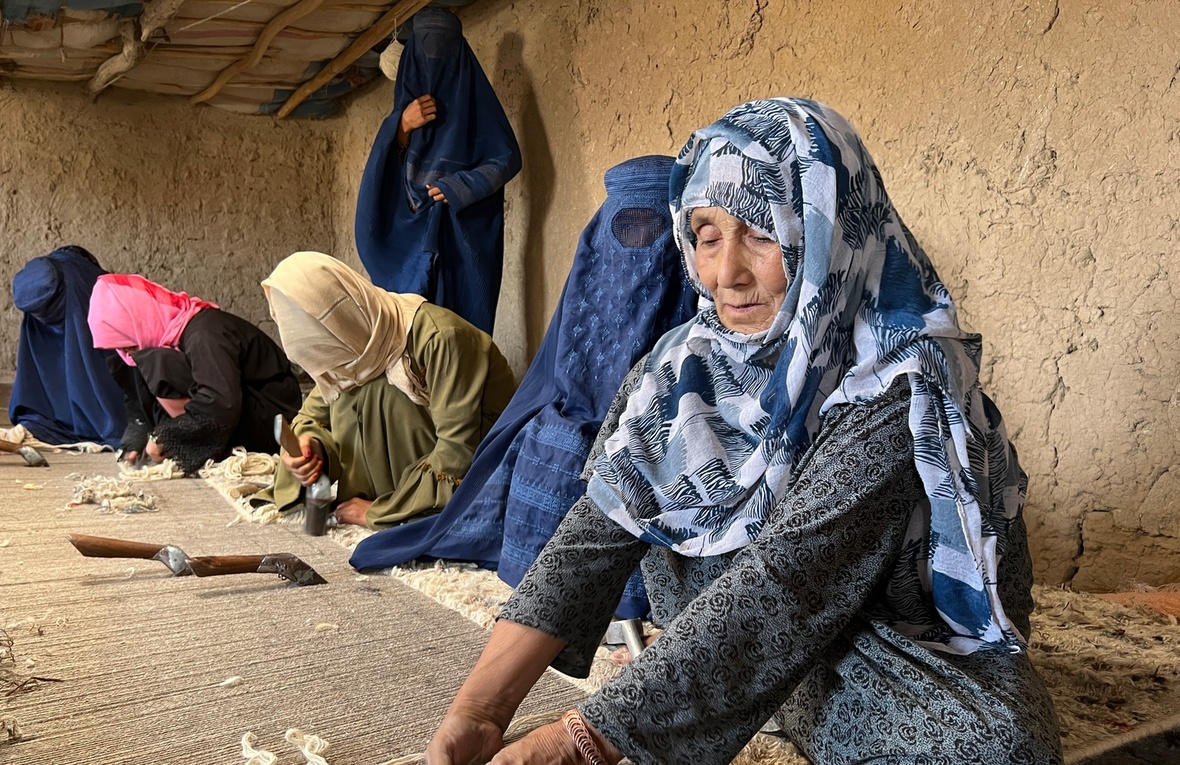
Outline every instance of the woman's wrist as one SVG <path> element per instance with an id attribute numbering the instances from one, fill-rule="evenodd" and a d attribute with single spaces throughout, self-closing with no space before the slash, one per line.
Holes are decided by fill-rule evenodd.
<path id="1" fill-rule="evenodd" d="M 495 725 L 502 733 L 506 731 L 517 709 L 504 704 L 500 696 L 492 693 L 483 693 L 483 688 L 469 688 L 464 686 L 455 697 L 447 712 L 447 716 L 453 716 Z"/>
<path id="2" fill-rule="evenodd" d="M 454 699 L 449 712 L 491 721 L 505 731 L 520 704 L 549 664 L 564 646 L 564 642 L 533 628 L 500 618 L 494 626 L 491 637 L 480 658 Z"/>
<path id="3" fill-rule="evenodd" d="M 571 709 L 562 716 L 561 725 L 569 736 L 579 754 L 584 765 L 616 765 L 623 757 L 622 753 L 608 741 L 589 723 L 581 715 L 577 709 Z"/>

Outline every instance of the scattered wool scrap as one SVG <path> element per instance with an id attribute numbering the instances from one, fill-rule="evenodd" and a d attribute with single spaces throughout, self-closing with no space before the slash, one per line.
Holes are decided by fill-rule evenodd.
<path id="1" fill-rule="evenodd" d="M 283 514 L 279 511 L 274 503 L 268 503 L 255 508 L 244 502 L 239 502 L 234 505 L 237 516 L 228 523 L 227 527 L 242 522 L 254 523 L 261 525 L 267 525 L 278 521 L 283 518 Z"/>
<path id="2" fill-rule="evenodd" d="M 11 542 L 11 538 L 7 538 L 1 541 L 0 542 L 0 548 L 4 548 L 9 546 Z"/>
<path id="3" fill-rule="evenodd" d="M 269 486 L 277 467 L 278 459 L 273 455 L 257 452 L 247 452 L 243 447 L 236 447 L 231 451 L 231 456 L 219 462 L 208 461 L 204 467 L 200 469 L 199 475 L 206 479 L 217 478 L 236 481 L 252 477 L 269 477 L 264 486 Z"/>
<path id="4" fill-rule="evenodd" d="M 245 680 L 240 676 L 232 676 L 217 684 L 220 687 L 235 687 L 239 685 Z"/>
<path id="5" fill-rule="evenodd" d="M 72 474 L 68 477 L 77 482 L 74 489 L 74 497 L 68 506 L 74 506 L 82 504 L 99 504 L 103 499 L 130 496 L 136 492 L 128 481 L 118 478 L 106 476 L 97 476 L 90 477 L 79 474 Z"/>
<path id="6" fill-rule="evenodd" d="M 85 441 L 62 445 L 59 448 L 71 451 L 75 451 L 83 453 L 99 453 L 107 451 L 113 451 L 112 447 L 94 442 Z"/>
<path id="7" fill-rule="evenodd" d="M 67 509 L 83 505 L 98 505 L 97 512 L 104 513 L 124 513 L 128 514 L 158 511 L 156 497 L 133 487 L 129 481 L 119 478 L 104 476 L 85 477 L 74 474 L 69 477 L 77 479 L 74 491 L 74 499 L 67 504 Z"/>
<path id="8" fill-rule="evenodd" d="M 314 630 L 317 632 L 329 631 L 330 630 L 335 631 L 339 631 L 339 625 L 330 623 L 320 623 L 315 625 Z"/>
<path id="9" fill-rule="evenodd" d="M 158 512 L 159 508 L 155 505 L 156 497 L 148 495 L 136 497 L 116 498 L 104 499 L 96 511 L 100 513 L 119 513 L 130 514 Z"/>
<path id="10" fill-rule="evenodd" d="M 17 621 L 8 623 L 4 626 L 4 630 L 0 630 L 0 634 L 7 630 L 13 630 L 23 627 L 27 627 L 27 631 L 31 634 L 40 636 L 44 634 L 44 628 L 32 617 L 28 617 Z M 2 641 L 0 641 L 0 647 L 2 647 Z M 1 659 L 3 654 L 0 654 Z"/>
<path id="11" fill-rule="evenodd" d="M 284 737 L 286 741 L 298 747 L 306 760 L 307 765 L 328 765 L 326 759 L 320 755 L 329 748 L 329 742 L 312 734 L 307 734 L 297 728 L 287 729 Z"/>
<path id="12" fill-rule="evenodd" d="M 22 488 L 24 490 L 31 491 L 44 490 L 44 484 L 25 483 Z"/>
<path id="13" fill-rule="evenodd" d="M 274 765 L 278 758 L 271 752 L 254 748 L 253 744 L 256 738 L 252 732 L 248 732 L 241 738 L 241 754 L 246 760 L 245 765 Z"/>
<path id="14" fill-rule="evenodd" d="M 120 463 L 120 474 L 124 479 L 139 481 L 146 481 L 180 479 L 185 477 L 184 471 L 178 467 L 174 461 L 166 458 L 162 463 L 135 468 L 131 467 L 126 463 Z"/>
<path id="15" fill-rule="evenodd" d="M 6 742 L 13 742 L 18 741 L 22 738 L 21 727 L 15 717 L 9 716 L 0 717 L 0 733 L 3 733 Z"/>

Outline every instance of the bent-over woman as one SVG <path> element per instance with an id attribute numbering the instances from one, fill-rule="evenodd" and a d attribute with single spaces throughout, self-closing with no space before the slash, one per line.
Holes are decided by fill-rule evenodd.
<path id="1" fill-rule="evenodd" d="M 674 227 L 689 276 L 704 299 L 696 319 L 666 334 L 624 381 L 587 464 L 588 486 L 501 612 L 490 640 L 428 748 L 429 764 L 579 762 L 728 763 L 771 716 L 812 762 L 1060 763 L 1059 729 L 1050 699 L 1028 659 L 1031 570 L 1021 512 L 1027 485 L 997 409 L 978 384 L 981 339 L 958 328 L 953 301 L 889 200 L 877 169 L 852 126 L 832 110 L 809 100 L 775 99 L 746 103 L 689 138 L 670 185 Z M 502 750 L 501 734 L 524 695 L 547 665 L 583 677 L 629 573 L 639 561 L 661 635 L 615 678 L 562 718 Z"/>
<path id="2" fill-rule="evenodd" d="M 98 278 L 92 296 L 88 321 L 96 348 L 116 349 L 122 362 L 111 369 L 125 394 L 127 425 L 120 447 L 125 461 L 136 462 L 142 454 L 157 462 L 170 457 L 187 473 L 193 473 L 211 459 L 222 459 L 237 445 L 252 451 L 274 452 L 275 446 L 273 424 L 275 414 L 294 415 L 302 399 L 298 382 L 282 350 L 258 327 L 203 300 L 169 290 L 138 275 L 108 274 Z"/>
<path id="3" fill-rule="evenodd" d="M 287 509 L 300 500 L 301 486 L 309 486 L 324 472 L 337 484 L 337 520 L 377 528 L 442 509 L 468 470 L 476 447 L 506 406 L 516 388 L 512 372 L 490 336 L 448 310 L 429 303 L 417 295 L 391 293 L 378 288 L 338 260 L 320 253 L 300 252 L 285 259 L 263 283 L 287 355 L 310 375 L 316 384 L 292 425 L 303 446 L 303 454 L 283 457 L 272 496 L 279 509 Z"/>
<path id="4" fill-rule="evenodd" d="M 15 377 L 8 410 L 11 423 L 25 426 L 37 439 L 59 445 L 90 441 L 116 447 L 124 431 L 125 421 L 122 391 L 111 377 L 107 364 L 113 353 L 95 348 L 87 322 L 91 293 L 98 278 L 106 273 L 92 254 L 81 246 L 69 245 L 29 261 L 12 279 L 13 304 L 25 314 L 21 322 Z"/>

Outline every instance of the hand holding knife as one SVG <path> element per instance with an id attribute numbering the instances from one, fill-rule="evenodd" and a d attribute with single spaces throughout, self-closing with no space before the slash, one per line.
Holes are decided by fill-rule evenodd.
<path id="1" fill-rule="evenodd" d="M 286 467 L 306 488 L 304 506 L 305 518 L 304 529 L 307 534 L 314 536 L 321 536 L 325 533 L 327 517 L 331 514 L 331 484 L 327 475 L 323 472 L 324 462 L 321 454 L 316 454 L 317 449 L 312 446 L 310 455 L 304 455 L 302 440 L 293 431 L 290 425 L 280 413 L 275 418 L 275 437 L 285 453 L 283 460 Z M 314 461 L 315 468 L 310 474 L 303 468 Z"/>

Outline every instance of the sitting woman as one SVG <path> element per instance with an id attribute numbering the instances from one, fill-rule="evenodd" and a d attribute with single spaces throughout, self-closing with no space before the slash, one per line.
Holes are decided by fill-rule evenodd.
<path id="1" fill-rule="evenodd" d="M 98 278 L 105 273 L 94 256 L 82 247 L 70 245 L 29 261 L 12 279 L 13 303 L 24 315 L 20 328 L 16 372 L 8 410 L 11 423 L 24 426 L 39 440 L 58 445 L 89 441 L 117 447 L 125 428 L 123 394 L 109 372 L 108 364 L 113 352 L 95 349 L 87 322 L 91 293 Z"/>
<path id="2" fill-rule="evenodd" d="M 1031 570 L 1021 514 L 1026 484 L 997 410 L 978 385 L 980 337 L 958 329 L 953 301 L 891 204 L 876 168 L 853 128 L 841 116 L 812 101 L 777 99 L 748 103 L 690 137 L 671 179 L 674 226 L 689 275 L 704 299 L 696 319 L 666 334 L 624 381 L 587 464 L 588 486 L 503 609 L 486 648 L 427 749 L 428 763 L 607 763 L 727 763 L 771 717 L 814 763 L 883 762 L 1060 763 L 1060 741 L 1052 703 L 1028 659 Z M 523 696 L 548 665 L 584 677 L 629 573 L 639 561 L 661 635 L 615 678 L 562 718 L 501 751 L 503 732 Z"/>
<path id="3" fill-rule="evenodd" d="M 120 446 L 125 460 L 134 463 L 144 454 L 156 463 L 171 457 L 184 472 L 193 473 L 209 460 L 225 458 L 232 447 L 242 446 L 251 451 L 274 452 L 274 415 L 294 416 L 302 399 L 298 382 L 282 350 L 256 326 L 205 301 L 171 291 L 138 275 L 111 274 L 99 277 L 91 299 L 89 323 L 95 347 L 116 349 L 123 362 L 112 369 L 126 396 L 127 428 Z"/>
<path id="4" fill-rule="evenodd" d="M 382 291 L 335 258 L 320 253 L 304 252 L 289 256 L 262 282 L 287 355 L 312 376 L 316 384 L 292 425 L 302 447 L 301 455 L 283 455 L 283 466 L 277 476 L 272 498 L 281 510 L 300 501 L 301 486 L 311 486 L 324 471 L 338 485 L 336 515 L 340 522 L 379 528 L 442 509 L 470 467 L 475 448 L 509 402 L 516 387 L 511 370 L 490 336 L 450 311 L 426 302 L 421 296 Z"/>

